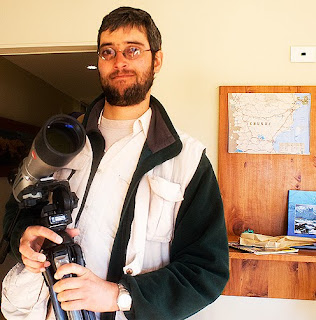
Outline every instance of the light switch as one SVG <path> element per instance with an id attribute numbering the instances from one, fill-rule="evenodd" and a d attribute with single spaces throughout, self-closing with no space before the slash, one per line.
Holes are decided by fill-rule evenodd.
<path id="1" fill-rule="evenodd" d="M 316 46 L 308 46 L 304 47 L 298 46 L 291 46 L 291 62 L 316 62 Z"/>

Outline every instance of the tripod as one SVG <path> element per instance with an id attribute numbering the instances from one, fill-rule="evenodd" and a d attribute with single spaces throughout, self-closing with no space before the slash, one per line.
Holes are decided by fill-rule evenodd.
<path id="1" fill-rule="evenodd" d="M 64 180 L 58 181 L 51 178 L 41 179 L 37 184 L 28 187 L 23 190 L 23 199 L 20 204 L 20 210 L 26 208 L 31 208 L 37 205 L 42 205 L 39 221 L 39 225 L 45 226 L 60 235 L 63 239 L 63 243 L 58 245 L 46 239 L 43 244 L 42 251 L 45 254 L 50 265 L 43 274 L 44 278 L 49 290 L 50 296 L 54 311 L 57 320 L 96 320 L 94 312 L 84 310 L 66 311 L 62 310 L 56 294 L 52 288 L 56 281 L 53 276 L 59 266 L 68 263 L 76 263 L 85 266 L 84 260 L 80 246 L 75 243 L 65 230 L 68 224 L 72 222 L 71 214 L 73 209 L 77 207 L 78 199 L 75 193 L 71 192 L 68 181 Z M 17 218 L 15 218 L 12 224 L 16 224 Z M 5 239 L 9 239 L 11 235 L 6 235 Z M 9 228 L 12 232 L 14 225 Z M 68 275 L 64 277 L 71 277 L 74 275 Z M 7 248 L 8 244 L 6 240 Z"/>

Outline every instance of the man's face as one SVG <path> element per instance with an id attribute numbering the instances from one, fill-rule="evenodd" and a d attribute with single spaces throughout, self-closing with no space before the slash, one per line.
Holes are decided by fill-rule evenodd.
<path id="1" fill-rule="evenodd" d="M 99 57 L 98 66 L 99 74 L 101 85 L 105 93 L 106 99 L 109 104 L 115 106 L 128 106 L 135 105 L 144 100 L 153 83 L 155 71 L 155 63 L 153 63 L 152 55 L 151 51 L 143 51 L 136 60 L 130 60 L 123 55 L 123 50 L 130 46 L 134 46 L 144 50 L 150 49 L 146 34 L 137 28 L 121 28 L 111 32 L 108 30 L 101 33 L 99 52 L 108 48 L 116 50 L 116 56 L 110 60 L 104 60 Z"/>

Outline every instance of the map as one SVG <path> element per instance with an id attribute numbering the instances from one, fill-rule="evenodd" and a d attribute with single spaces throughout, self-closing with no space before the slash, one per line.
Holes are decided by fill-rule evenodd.
<path id="1" fill-rule="evenodd" d="M 306 155 L 310 154 L 309 146 L 310 136 L 310 123 L 311 93 L 228 93 L 228 108 L 229 130 L 228 153 L 274 154 L 302 154 Z"/>

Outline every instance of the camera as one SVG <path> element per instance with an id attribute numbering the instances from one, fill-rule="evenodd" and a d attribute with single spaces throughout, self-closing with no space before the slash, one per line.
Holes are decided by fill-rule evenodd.
<path id="1" fill-rule="evenodd" d="M 58 170 L 66 166 L 84 147 L 86 138 L 85 131 L 82 125 L 73 117 L 66 115 L 57 115 L 50 118 L 35 137 L 28 155 L 23 161 L 14 180 L 12 188 L 13 195 L 19 204 L 19 209 L 8 230 L 1 240 L 0 247 L 0 264 L 4 261 L 9 249 L 11 235 L 22 210 L 27 209 L 36 213 L 38 224 L 46 227 L 58 233 L 63 239 L 63 243 L 58 245 L 46 239 L 41 248 L 51 265 L 42 273 L 49 290 L 50 296 L 54 311 L 57 320 L 95 320 L 95 315 L 92 311 L 82 310 L 66 311 L 62 310 L 56 294 L 53 289 L 55 281 L 53 275 L 60 265 L 73 262 L 85 266 L 81 248 L 66 232 L 67 225 L 72 222 L 71 213 L 78 203 L 78 199 L 75 193 L 70 191 L 69 180 L 55 180 L 52 175 Z"/>

